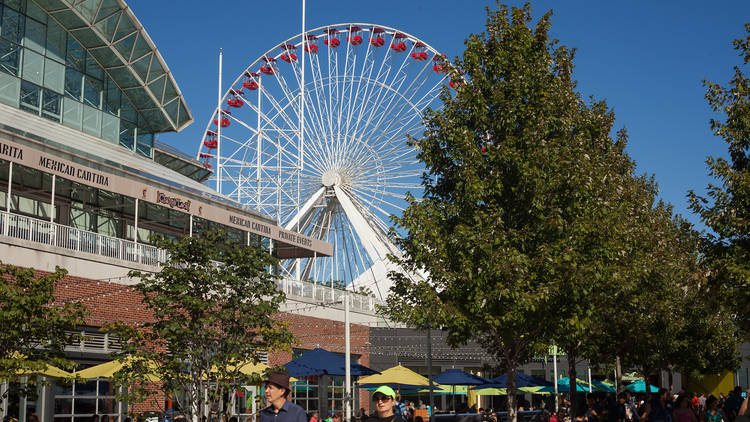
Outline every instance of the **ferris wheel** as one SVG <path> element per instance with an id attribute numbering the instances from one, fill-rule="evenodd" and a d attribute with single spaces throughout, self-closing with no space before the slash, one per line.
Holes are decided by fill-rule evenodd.
<path id="1" fill-rule="evenodd" d="M 316 28 L 283 41 L 264 53 L 239 75 L 224 94 L 208 123 L 198 151 L 198 159 L 215 171 L 210 181 L 219 192 L 277 220 L 281 226 L 332 243 L 334 251 L 333 257 L 290 260 L 281 264 L 286 276 L 320 283 L 370 289 L 376 297 L 385 298 L 390 285 L 386 275 L 392 267 L 385 256 L 400 253 L 387 237 L 391 215 L 400 215 L 407 204 L 404 199 L 407 191 L 420 198 L 423 167 L 416 159 L 414 148 L 407 143 L 410 136 L 419 137 L 423 131 L 423 113 L 428 107 L 439 108 L 438 96 L 443 86 L 450 78 L 449 66 L 442 55 L 426 43 L 403 31 L 373 24 L 345 23 Z"/>

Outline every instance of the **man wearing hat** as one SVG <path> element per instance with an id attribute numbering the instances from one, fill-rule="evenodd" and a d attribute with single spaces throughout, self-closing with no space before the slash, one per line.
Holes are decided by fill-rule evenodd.
<path id="1" fill-rule="evenodd" d="M 403 418 L 394 413 L 394 405 L 396 394 L 390 386 L 383 385 L 375 390 L 372 395 L 372 399 L 375 406 L 376 413 L 368 418 L 367 418 L 365 422 L 405 422 Z"/>
<path id="2" fill-rule="evenodd" d="M 307 417 L 305 411 L 299 406 L 287 399 L 291 390 L 288 373 L 276 371 L 271 371 L 268 375 L 265 381 L 265 395 L 268 402 L 269 406 L 260 412 L 260 422 L 307 422 Z"/>

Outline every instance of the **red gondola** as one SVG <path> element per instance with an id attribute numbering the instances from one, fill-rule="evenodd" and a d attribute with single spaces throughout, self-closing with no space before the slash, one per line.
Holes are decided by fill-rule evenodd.
<path id="1" fill-rule="evenodd" d="M 340 41 L 336 38 L 331 38 L 333 39 L 328 39 L 324 40 L 324 44 L 325 44 L 330 47 L 332 47 L 334 48 L 339 46 L 340 45 Z"/>
<path id="2" fill-rule="evenodd" d="M 395 43 L 391 44 L 391 49 L 392 49 L 396 52 L 402 52 L 406 51 L 406 44 L 402 42 L 398 42 L 400 43 Z"/>
<path id="3" fill-rule="evenodd" d="M 229 126 L 230 125 L 230 121 L 228 119 L 224 118 L 222 118 L 221 121 L 221 127 L 224 128 Z M 214 125 L 218 125 L 219 123 L 220 122 L 216 119 L 213 121 Z"/>
<path id="4" fill-rule="evenodd" d="M 418 48 L 423 48 L 427 46 L 423 43 L 424 42 L 419 41 L 415 43 L 415 47 Z"/>
<path id="5" fill-rule="evenodd" d="M 370 38 L 370 44 L 371 44 L 376 47 L 381 47 L 385 44 L 385 40 L 381 37 L 376 37 L 378 38 Z"/>
<path id="6" fill-rule="evenodd" d="M 427 52 L 413 52 L 411 55 L 412 58 L 418 61 L 423 61 L 427 60 L 429 56 Z"/>
<path id="7" fill-rule="evenodd" d="M 314 44 L 309 44 L 311 45 L 305 45 L 304 47 L 304 51 L 308 53 L 317 53 L 318 49 L 318 46 Z"/>
<path id="8" fill-rule="evenodd" d="M 259 86 L 257 82 L 251 80 L 243 83 L 243 87 L 250 90 L 257 90 Z"/>
<path id="9" fill-rule="evenodd" d="M 456 79 L 458 80 L 453 80 L 449 82 L 449 86 L 452 88 L 457 89 L 457 87 L 464 85 L 464 81 L 460 79 Z"/>
<path id="10" fill-rule="evenodd" d="M 216 132 L 211 130 L 207 130 L 206 135 L 209 136 L 216 136 L 217 134 Z"/>
<path id="11" fill-rule="evenodd" d="M 214 149 L 217 148 L 218 144 L 219 143 L 215 140 L 211 140 L 207 141 L 204 141 L 204 146 L 205 146 L 210 149 Z"/>
<path id="12" fill-rule="evenodd" d="M 238 108 L 243 106 L 244 104 L 244 102 L 240 99 L 234 98 L 236 99 L 229 99 L 227 100 L 227 104 L 231 107 L 233 107 Z"/>
<path id="13" fill-rule="evenodd" d="M 361 36 L 357 35 L 354 36 L 350 38 L 348 36 L 347 39 L 351 44 L 355 46 L 359 45 L 363 42 L 363 38 Z"/>
<path id="14" fill-rule="evenodd" d="M 260 66 L 260 71 L 265 74 L 269 75 L 273 75 L 275 72 L 274 68 L 270 66 L 262 66 L 261 68 Z"/>
<path id="15" fill-rule="evenodd" d="M 437 54 L 432 58 L 435 63 L 433 66 L 433 70 L 438 73 L 447 73 L 451 67 L 447 63 L 447 57 L 443 54 Z"/>
<path id="16" fill-rule="evenodd" d="M 289 63 L 293 62 L 297 60 L 297 56 L 295 54 L 291 53 L 287 54 L 283 54 L 279 57 L 283 60 L 288 63 Z"/>

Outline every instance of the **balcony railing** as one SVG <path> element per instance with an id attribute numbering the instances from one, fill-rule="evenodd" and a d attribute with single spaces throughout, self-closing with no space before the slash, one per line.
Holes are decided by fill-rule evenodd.
<path id="1" fill-rule="evenodd" d="M 99 256 L 157 267 L 166 260 L 167 255 L 165 251 L 156 247 L 75 228 L 47 221 L 0 211 L 0 235 L 47 245 L 54 246 L 72 251 L 91 253 Z M 281 290 L 291 297 L 310 299 L 323 304 L 343 308 L 343 296 L 345 291 L 304 281 L 280 279 L 277 284 Z M 350 310 L 371 313 L 376 311 L 376 305 L 381 303 L 377 298 L 349 292 L 351 297 Z"/>
<path id="2" fill-rule="evenodd" d="M 0 234 L 9 237 L 57 247 L 73 251 L 89 253 L 109 258 L 152 266 L 157 266 L 166 259 L 165 251 L 152 246 L 100 234 L 42 220 L 5 212 L 0 212 Z"/>

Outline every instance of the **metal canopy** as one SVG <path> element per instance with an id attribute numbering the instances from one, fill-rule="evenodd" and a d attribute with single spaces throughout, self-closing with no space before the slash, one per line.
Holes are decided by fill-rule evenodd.
<path id="1" fill-rule="evenodd" d="M 94 58 L 120 88 L 147 123 L 150 129 L 155 132 L 179 131 L 191 123 L 193 118 L 169 69 L 159 52 L 141 24 L 123 0 L 33 0 L 41 7 L 56 21 L 70 33 Z"/>

